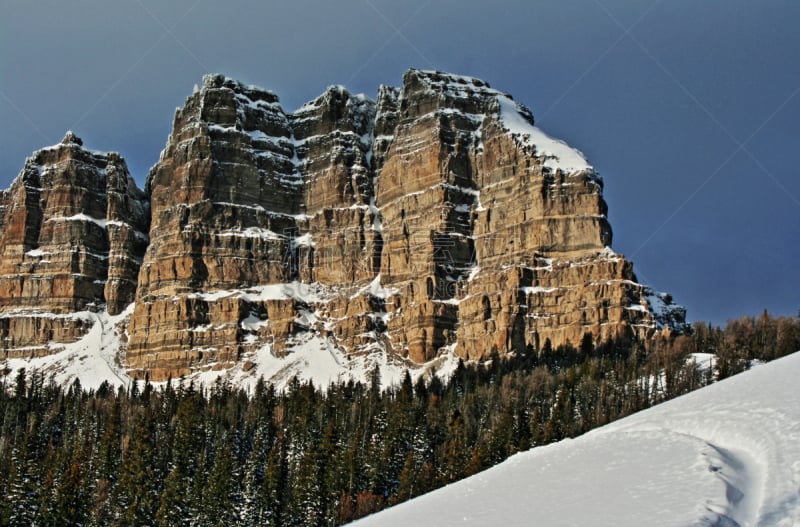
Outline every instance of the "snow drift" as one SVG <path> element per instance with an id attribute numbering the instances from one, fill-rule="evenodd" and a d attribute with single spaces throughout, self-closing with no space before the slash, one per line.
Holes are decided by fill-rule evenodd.
<path id="1" fill-rule="evenodd" d="M 496 525 L 591 526 L 800 526 L 800 406 L 795 385 L 800 373 L 800 352 L 592 431 L 578 438 L 523 452 L 484 472 L 352 524 L 360 526 L 426 525 L 431 526 Z"/>

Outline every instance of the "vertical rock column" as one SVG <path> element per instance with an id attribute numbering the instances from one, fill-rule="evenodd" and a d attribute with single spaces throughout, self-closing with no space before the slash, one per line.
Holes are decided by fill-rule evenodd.
<path id="1" fill-rule="evenodd" d="M 297 278 L 295 239 L 303 219 L 302 178 L 297 169 L 294 143 L 289 122 L 273 93 L 247 86 L 219 75 L 205 76 L 202 88 L 187 99 L 184 107 L 176 112 L 172 132 L 159 162 L 152 169 L 147 183 L 152 205 L 151 241 L 140 273 L 136 307 L 129 327 L 130 337 L 126 358 L 135 375 L 148 371 L 153 379 L 187 374 L 206 367 L 230 367 L 241 355 L 250 339 L 242 322 L 250 317 L 269 319 L 268 337 L 285 338 L 293 322 L 292 300 L 279 298 L 254 301 L 243 297 L 243 291 L 253 286 L 288 282 Z"/>
<path id="2" fill-rule="evenodd" d="M 396 98 L 387 89 L 380 104 L 396 124 L 388 148 L 384 147 L 384 135 L 376 136 L 376 150 L 381 150 L 381 167 L 376 173 L 376 203 L 381 210 L 383 229 L 383 251 L 381 257 L 381 281 L 400 291 L 389 327 L 392 342 L 398 343 L 397 350 L 418 363 L 431 359 L 441 347 L 454 342 L 458 316 L 457 306 L 453 301 L 456 294 L 455 282 L 469 271 L 473 259 L 470 213 L 476 191 L 473 163 L 479 146 L 480 129 L 491 98 L 488 85 L 479 80 L 413 70 L 405 75 L 402 89 Z"/>
<path id="3" fill-rule="evenodd" d="M 1 197 L 2 222 L 0 226 L 0 333 L 6 356 L 22 356 L 46 354 L 59 349 L 57 345 L 76 341 L 92 326 L 92 320 L 74 313 L 88 310 L 97 312 L 107 300 L 109 313 L 116 314 L 133 300 L 136 276 L 147 241 L 148 206 L 143 194 L 136 186 L 123 160 L 116 153 L 104 154 L 85 150 L 80 139 L 70 132 L 59 145 L 40 150 L 27 160 L 22 172 Z"/>

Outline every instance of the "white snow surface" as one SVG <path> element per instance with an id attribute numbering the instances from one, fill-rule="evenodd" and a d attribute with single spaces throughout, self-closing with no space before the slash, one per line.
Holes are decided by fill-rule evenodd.
<path id="1" fill-rule="evenodd" d="M 503 125 L 511 134 L 515 134 L 520 140 L 526 143 L 535 145 L 537 156 L 545 158 L 544 166 L 553 170 L 560 169 L 568 174 L 593 169 L 581 152 L 571 147 L 564 142 L 550 137 L 540 129 L 532 124 L 521 114 L 517 103 L 507 96 L 500 94 L 497 98 L 500 108 L 500 115 Z"/>
<path id="2" fill-rule="evenodd" d="M 11 371 L 6 378 L 6 383 L 13 382 L 21 368 L 25 368 L 28 373 L 35 371 L 44 374 L 46 380 L 51 380 L 63 386 L 68 386 L 77 379 L 85 389 L 96 389 L 105 381 L 114 386 L 128 386 L 131 380 L 120 363 L 118 353 L 122 328 L 118 325 L 133 313 L 133 303 L 125 311 L 115 316 L 111 316 L 105 311 L 97 313 L 87 311 L 66 315 L 54 315 L 43 313 L 30 313 L 29 316 L 47 316 L 89 320 L 94 322 L 91 328 L 84 337 L 76 342 L 68 344 L 52 344 L 48 345 L 54 354 L 42 357 L 23 359 L 6 359 L 0 365 Z"/>
<path id="3" fill-rule="evenodd" d="M 796 385 L 800 372 L 799 352 L 595 430 L 580 437 L 521 453 L 486 471 L 354 523 L 359 526 L 437 526 L 492 525 L 515 526 L 664 526 L 777 527 L 800 526 L 800 405 Z"/>
<path id="4" fill-rule="evenodd" d="M 437 357 L 425 364 L 418 365 L 389 354 L 377 335 L 367 353 L 347 354 L 331 335 L 326 337 L 312 331 L 299 332 L 291 337 L 282 353 L 276 353 L 271 342 L 260 339 L 255 333 L 269 326 L 270 321 L 251 314 L 239 322 L 240 327 L 247 332 L 246 341 L 255 344 L 254 351 L 243 354 L 238 364 L 228 368 L 215 369 L 210 363 L 184 379 L 209 386 L 219 381 L 251 390 L 261 377 L 283 390 L 295 376 L 302 382 L 311 382 L 324 391 L 330 383 L 342 381 L 370 382 L 372 370 L 378 368 L 383 389 L 399 384 L 408 370 L 413 380 L 434 375 L 445 381 L 459 364 L 452 345 L 444 348 Z M 113 386 L 129 386 L 132 380 L 122 363 L 124 359 L 120 354 L 125 326 L 134 309 L 133 303 L 120 315 L 111 316 L 104 309 L 98 312 L 85 311 L 67 315 L 60 315 L 32 310 L 11 312 L 3 315 L 78 319 L 93 322 L 87 333 L 75 343 L 67 344 L 49 343 L 49 356 L 0 360 L 0 370 L 8 371 L 4 377 L 0 376 L 0 385 L 12 386 L 20 370 L 24 368 L 29 374 L 34 371 L 63 386 L 68 386 L 77 379 L 85 389 L 97 389 L 105 380 Z M 229 290 L 194 294 L 210 302 L 230 297 L 240 297 L 252 302 L 293 299 L 305 303 L 324 302 L 331 292 L 318 284 L 291 283 L 271 284 L 240 290 Z M 315 313 L 303 307 L 295 322 L 308 328 L 320 325 L 321 321 Z M 393 291 L 382 287 L 378 278 L 358 293 L 386 297 Z M 213 328 L 206 326 L 192 329 L 203 332 Z M 30 353 L 40 353 L 41 349 L 31 348 Z M 152 383 L 159 387 L 166 383 Z"/>
<path id="5" fill-rule="evenodd" d="M 81 213 L 68 217 L 56 217 L 50 218 L 46 220 L 47 222 L 70 221 L 82 221 L 91 222 L 96 224 L 101 228 L 105 229 L 107 224 L 107 220 L 103 218 L 95 218 L 87 215 L 83 213 Z"/>
<path id="6" fill-rule="evenodd" d="M 399 385 L 406 371 L 410 373 L 412 380 L 416 382 L 419 377 L 428 377 L 434 374 L 443 380 L 449 378 L 459 362 L 453 353 L 446 353 L 420 367 L 388 355 L 385 351 L 375 350 L 371 353 L 359 355 L 348 355 L 330 339 L 310 332 L 297 334 L 289 343 L 285 355 L 276 355 L 271 344 L 262 345 L 254 352 L 243 357 L 243 361 L 253 362 L 253 369 L 245 371 L 239 366 L 224 370 L 209 370 L 192 376 L 193 380 L 209 387 L 220 380 L 252 391 L 259 378 L 269 381 L 279 389 L 283 389 L 295 378 L 302 382 L 311 382 L 324 392 L 331 383 L 353 380 L 357 382 L 369 382 L 372 370 L 378 368 L 382 388 Z"/>
<path id="7" fill-rule="evenodd" d="M 373 296 L 384 299 L 390 298 L 393 295 L 397 294 L 401 291 L 397 288 L 385 287 L 381 284 L 381 273 L 378 273 L 371 283 L 357 293 L 359 295 L 368 292 Z"/>

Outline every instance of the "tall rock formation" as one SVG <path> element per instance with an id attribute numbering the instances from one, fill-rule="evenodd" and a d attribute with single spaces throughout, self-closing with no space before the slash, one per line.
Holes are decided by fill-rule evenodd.
<path id="1" fill-rule="evenodd" d="M 139 266 L 148 242 L 149 211 L 147 201 L 131 177 L 123 159 L 116 153 L 99 153 L 85 150 L 80 139 L 69 131 L 60 144 L 37 151 L 27 160 L 21 173 L 0 197 L 0 333 L 3 355 L 7 357 L 26 357 L 47 354 L 59 349 L 59 345 L 76 341 L 86 333 L 94 322 L 84 314 L 104 308 L 111 314 L 117 314 L 134 300 Z"/>
<path id="2" fill-rule="evenodd" d="M 66 314 L 107 303 L 109 313 L 117 313 L 136 296 L 127 329 L 128 341 L 119 350 L 131 375 L 159 380 L 213 370 L 260 372 L 258 363 L 329 354 L 345 372 L 357 358 L 376 357 L 410 367 L 451 355 L 474 359 L 564 343 L 578 344 L 587 333 L 597 340 L 623 335 L 647 338 L 663 327 L 681 327 L 684 311 L 637 282 L 631 262 L 613 252 L 601 179 L 580 153 L 536 128 L 530 111 L 477 78 L 410 69 L 399 88 L 381 86 L 376 102 L 336 86 L 294 112 L 284 112 L 276 94 L 211 74 L 176 113 L 167 146 L 146 180 L 150 210 L 117 156 L 88 153 L 69 136 L 63 145 L 38 152 L 3 197 L 0 307 L 4 310 L 7 354 L 23 348 L 13 324 L 27 324 L 11 310 L 30 309 L 44 293 L 52 297 L 48 312 Z M 104 196 L 104 200 L 83 199 L 83 193 Z"/>

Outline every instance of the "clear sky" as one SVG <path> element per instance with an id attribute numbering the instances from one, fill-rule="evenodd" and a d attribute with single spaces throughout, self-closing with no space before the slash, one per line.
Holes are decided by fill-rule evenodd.
<path id="1" fill-rule="evenodd" d="M 336 83 L 375 98 L 379 83 L 398 85 L 409 66 L 478 76 L 531 108 L 540 127 L 583 151 L 604 178 L 615 250 L 633 259 L 639 280 L 669 292 L 688 309 L 689 319 L 718 322 L 767 309 L 777 314 L 796 314 L 800 308 L 800 189 L 796 157 L 800 146 L 800 1 L 791 0 L 377 0 L 212 1 L 4 0 L 0 25 L 0 184 L 7 188 L 33 150 L 58 142 L 70 128 L 92 149 L 120 151 L 140 185 L 165 144 L 174 111 L 206 72 L 220 72 L 277 92 L 286 110 L 292 110 Z"/>

